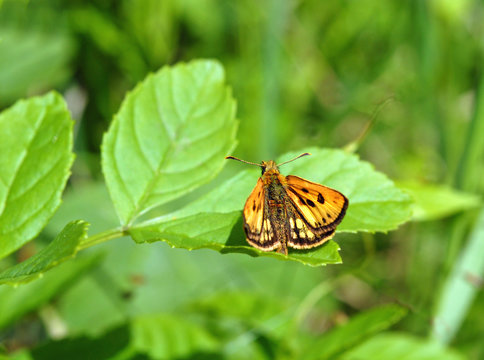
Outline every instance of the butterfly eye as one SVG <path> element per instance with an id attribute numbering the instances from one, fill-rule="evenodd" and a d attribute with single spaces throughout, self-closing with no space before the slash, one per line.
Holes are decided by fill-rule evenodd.
<path id="1" fill-rule="evenodd" d="M 261 174 L 263 175 L 264 174 L 266 170 L 266 166 L 265 165 L 261 165 Z"/>

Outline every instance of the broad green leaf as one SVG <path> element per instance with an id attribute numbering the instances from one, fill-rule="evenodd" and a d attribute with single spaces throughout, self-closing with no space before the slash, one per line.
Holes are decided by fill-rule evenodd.
<path id="1" fill-rule="evenodd" d="M 186 320 L 181 317 L 164 314 L 156 314 L 142 316 L 135 318 L 131 325 L 131 346 L 136 352 L 145 354 L 154 359 L 173 359 L 184 358 L 197 353 L 208 353 L 217 351 L 220 345 L 218 340 L 200 326 Z"/>
<path id="2" fill-rule="evenodd" d="M 413 218 L 416 220 L 434 220 L 455 214 L 456 213 L 478 207 L 481 203 L 481 198 L 477 195 L 461 191 L 442 185 L 427 185 L 415 183 L 402 183 L 397 185 L 411 195 L 414 201 L 413 210 Z"/>
<path id="3" fill-rule="evenodd" d="M 449 343 L 455 336 L 468 313 L 470 307 L 476 295 L 481 289 L 481 283 L 484 276 L 484 209 L 481 210 L 473 230 L 470 235 L 468 242 L 462 250 L 449 275 L 445 282 L 442 290 L 437 299 L 437 304 L 434 320 L 432 324 L 432 337 L 444 344 Z"/>
<path id="4" fill-rule="evenodd" d="M 20 31 L 2 27 L 0 33 L 0 104 L 5 104 L 32 93 L 51 88 L 67 79 L 70 74 L 68 62 L 74 51 L 73 44 L 66 35 L 59 31 L 48 34 L 40 31 Z"/>
<path id="5" fill-rule="evenodd" d="M 45 274 L 40 274 L 38 280 L 18 287 L 5 285 L 0 286 L 0 329 L 10 324 L 25 314 L 36 309 L 49 301 L 54 296 L 76 281 L 83 273 L 91 268 L 99 262 L 100 256 L 96 255 L 94 256 L 85 256 L 65 263 L 53 269 Z"/>
<path id="6" fill-rule="evenodd" d="M 394 183 L 385 175 L 375 170 L 370 163 L 360 160 L 356 155 L 347 153 L 341 150 L 329 149 L 309 148 L 301 152 L 309 152 L 313 155 L 305 157 L 283 166 L 280 171 L 286 174 L 293 174 L 335 189 L 343 193 L 349 200 L 349 206 L 345 217 L 337 230 L 352 232 L 360 231 L 369 232 L 384 232 L 396 229 L 400 225 L 409 220 L 411 213 L 411 198 L 405 193 L 396 187 Z M 293 152 L 281 157 L 280 162 L 296 156 L 300 153 Z"/>
<path id="7" fill-rule="evenodd" d="M 419 338 L 407 334 L 399 333 L 382 333 L 370 339 L 362 344 L 347 352 L 341 357 L 341 360 L 365 360 L 369 359 L 376 360 L 386 360 L 390 359 L 401 360 L 463 360 L 467 358 L 456 351 L 445 347 L 434 341 Z"/>
<path id="8" fill-rule="evenodd" d="M 61 202 L 61 195 L 68 177 L 70 167 L 74 157 L 71 152 L 72 144 L 72 128 L 73 124 L 65 103 L 61 96 L 52 92 L 44 96 L 20 101 L 0 114 L 0 258 L 4 257 L 17 249 L 37 235 L 47 222 Z"/>
<path id="9" fill-rule="evenodd" d="M 150 242 L 162 240 L 168 243 L 173 247 L 189 249 L 189 250 L 207 248 L 226 253 L 234 252 L 247 254 L 253 256 L 263 256 L 281 259 L 292 259 L 308 265 L 316 266 L 331 263 L 340 263 L 339 246 L 332 240 L 317 249 L 292 252 L 287 256 L 274 252 L 264 252 L 251 246 L 244 239 L 229 236 L 234 225 L 240 217 L 240 211 L 228 213 L 201 213 L 171 220 L 166 219 L 147 223 L 134 226 L 128 232 L 137 243 Z"/>
<path id="10" fill-rule="evenodd" d="M 212 317 L 217 316 L 221 317 L 236 318 L 260 327 L 260 325 L 274 317 L 281 315 L 286 309 L 286 305 L 281 298 L 272 297 L 265 294 L 243 291 L 235 291 L 229 292 L 225 291 L 195 301 L 187 308 L 198 313 L 204 313 L 208 316 Z"/>
<path id="11" fill-rule="evenodd" d="M 312 341 L 310 346 L 308 346 L 308 351 L 300 358 L 305 360 L 314 359 L 333 359 L 339 354 L 346 350 L 351 348 L 362 342 L 369 337 L 388 328 L 402 319 L 407 313 L 406 309 L 396 305 L 385 305 L 362 313 L 355 316 L 346 324 L 330 331 L 317 339 Z"/>
<path id="12" fill-rule="evenodd" d="M 141 214 L 154 207 L 179 197 L 213 178 L 224 164 L 224 157 L 235 146 L 235 132 L 237 124 L 235 120 L 235 103 L 224 81 L 224 71 L 219 63 L 212 61 L 196 61 L 186 64 L 181 64 L 174 67 L 165 67 L 155 74 L 149 76 L 126 97 L 103 140 L 102 151 L 102 165 L 108 188 L 122 225 L 130 224 Z"/>
<path id="13" fill-rule="evenodd" d="M 31 358 L 38 359 L 146 359 L 183 359 L 214 353 L 220 350 L 220 342 L 216 338 L 199 325 L 178 316 L 157 313 L 132 318 L 130 324 L 126 323 L 111 329 L 97 337 L 83 336 L 68 338 L 57 341 L 51 341 L 36 347 L 30 351 Z M 19 359 L 24 358 L 29 359 L 28 354 L 23 353 Z"/>
<path id="14" fill-rule="evenodd" d="M 79 360 L 87 359 L 92 360 L 117 359 L 133 359 L 130 357 L 118 357 L 125 350 L 130 339 L 129 328 L 127 324 L 111 329 L 101 336 L 95 338 L 93 337 L 83 336 L 47 342 L 36 347 L 30 351 L 31 359 L 40 360 L 60 359 Z"/>
<path id="15" fill-rule="evenodd" d="M 40 274 L 44 273 L 51 268 L 72 257 L 76 254 L 78 246 L 82 239 L 87 238 L 87 231 L 88 223 L 80 220 L 73 221 L 67 225 L 49 245 L 36 254 L 24 261 L 0 273 L 0 284 L 8 283 L 12 284 L 29 281 L 38 278 Z"/>
<path id="16" fill-rule="evenodd" d="M 335 149 L 306 148 L 300 151 L 286 154 L 278 159 L 278 163 L 292 158 L 304 152 L 310 152 L 312 156 L 307 156 L 282 166 L 279 171 L 286 175 L 293 174 L 335 189 L 343 193 L 349 200 L 349 206 L 343 222 L 338 226 L 337 231 L 343 231 L 354 232 L 359 231 L 372 232 L 393 230 L 411 217 L 411 200 L 409 196 L 397 187 L 385 175 L 374 170 L 369 163 L 359 160 L 357 156 Z M 168 216 L 185 216 L 195 214 L 201 211 L 230 212 L 237 210 L 242 210 L 246 200 L 260 175 L 260 170 L 251 167 L 211 192 L 179 211 Z M 237 164 L 242 167 L 250 165 Z"/>
<path id="17" fill-rule="evenodd" d="M 305 149 L 313 154 L 282 166 L 280 170 L 285 174 L 294 174 L 339 190 L 347 196 L 350 204 L 345 218 L 337 231 L 366 231 L 370 232 L 391 230 L 409 219 L 411 212 L 411 202 L 409 196 L 396 187 L 386 176 L 375 171 L 368 163 L 361 161 L 354 155 L 338 150 L 310 148 Z M 235 230 L 241 234 L 238 238 L 234 236 L 228 237 L 230 231 L 218 232 L 216 237 L 212 237 L 208 240 L 199 234 L 224 226 L 234 224 L 260 174 L 260 170 L 250 168 L 243 171 L 209 193 L 180 210 L 134 227 L 129 232 L 137 242 L 160 240 L 168 241 L 172 246 L 191 249 L 198 248 L 209 248 L 223 252 L 240 252 L 255 256 L 265 256 L 286 259 L 284 255 L 273 252 L 264 252 L 252 247 L 242 240 L 242 226 Z M 333 241 L 314 249 L 301 251 L 290 249 L 287 259 L 295 260 L 305 264 L 316 266 L 341 262 L 338 245 Z M 301 152 L 283 155 L 279 161 L 280 162 L 296 156 Z M 176 238 L 166 233 L 168 229 L 177 234 Z M 221 217 L 227 221 L 220 221 Z"/>
<path id="18" fill-rule="evenodd" d="M 211 248 L 217 250 L 221 250 L 230 234 L 232 228 L 239 216 L 238 212 L 221 214 L 213 213 L 201 213 L 196 215 L 164 222 L 157 222 L 151 225 L 135 226 L 127 232 L 139 243 L 163 240 L 170 244 L 173 247 L 181 247 L 190 250 L 202 248 Z"/>

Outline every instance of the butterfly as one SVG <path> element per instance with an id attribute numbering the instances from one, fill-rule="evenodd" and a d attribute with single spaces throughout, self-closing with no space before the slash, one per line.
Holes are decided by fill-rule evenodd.
<path id="1" fill-rule="evenodd" d="M 258 166 L 262 168 L 262 174 L 245 204 L 243 212 L 244 222 L 244 229 L 248 243 L 254 247 L 264 251 L 275 251 L 287 255 L 289 247 L 297 249 L 307 249 L 319 246 L 333 237 L 337 226 L 342 220 L 349 204 L 348 200 L 342 193 L 330 188 L 293 175 L 283 176 L 279 171 L 279 166 L 311 154 L 305 153 L 293 159 L 277 165 L 273 160 L 263 161 L 259 164 L 250 162 L 228 155 L 225 159 L 231 159 Z"/>

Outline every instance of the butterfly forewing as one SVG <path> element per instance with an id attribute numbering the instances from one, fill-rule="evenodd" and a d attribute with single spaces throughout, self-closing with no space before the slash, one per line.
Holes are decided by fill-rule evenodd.
<path id="1" fill-rule="evenodd" d="M 268 205 L 262 179 L 259 178 L 258 182 L 247 200 L 244 209 L 244 228 L 248 242 L 255 247 L 265 251 L 270 251 L 280 247 L 280 243 L 276 236 L 275 237 L 274 229 L 270 220 Z"/>
<path id="2" fill-rule="evenodd" d="M 348 204 L 347 198 L 342 194 L 335 190 L 316 183 L 311 182 L 296 176 L 290 175 L 286 177 L 287 185 L 287 192 L 298 213 L 305 222 L 319 234 L 323 234 L 328 233 L 335 228 L 342 220 L 345 214 Z"/>

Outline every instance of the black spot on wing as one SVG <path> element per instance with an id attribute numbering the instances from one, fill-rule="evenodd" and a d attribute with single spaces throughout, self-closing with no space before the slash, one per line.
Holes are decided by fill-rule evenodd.
<path id="1" fill-rule="evenodd" d="M 310 207 L 315 207 L 315 204 L 312 200 L 308 199 L 306 201 L 307 205 L 312 206 Z"/>
<path id="2" fill-rule="evenodd" d="M 322 204 L 324 204 L 325 201 L 323 196 L 319 193 L 318 192 L 318 196 L 317 201 Z"/>
<path id="3" fill-rule="evenodd" d="M 305 193 L 309 193 L 308 189 L 304 188 L 302 188 L 302 191 Z"/>
<path id="4" fill-rule="evenodd" d="M 307 205 L 307 204 L 304 198 L 301 197 L 296 191 L 291 188 L 288 189 L 298 198 L 298 199 L 301 205 Z"/>

